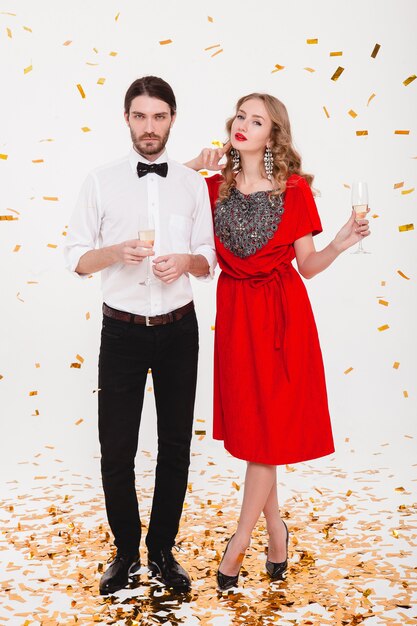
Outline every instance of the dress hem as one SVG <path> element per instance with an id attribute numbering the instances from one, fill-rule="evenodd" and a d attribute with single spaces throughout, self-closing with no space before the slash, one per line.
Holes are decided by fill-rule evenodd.
<path id="1" fill-rule="evenodd" d="M 283 460 L 272 462 L 263 460 L 259 458 L 245 458 L 242 456 L 235 453 L 224 444 L 226 451 L 230 453 L 233 457 L 248 462 L 256 463 L 268 465 L 285 465 L 299 463 L 313 460 L 325 457 L 330 455 L 335 452 L 335 448 L 333 448 L 323 452 L 312 455 L 314 456 L 298 457 L 291 457 L 287 460 Z M 213 437 L 215 440 L 224 441 L 223 438 L 214 436 Z"/>

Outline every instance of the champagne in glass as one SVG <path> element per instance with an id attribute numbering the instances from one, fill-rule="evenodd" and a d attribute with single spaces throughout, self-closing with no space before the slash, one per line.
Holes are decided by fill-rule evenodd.
<path id="1" fill-rule="evenodd" d="M 368 191 L 367 182 L 360 181 L 352 183 L 352 190 L 351 194 L 352 206 L 355 212 L 356 216 L 356 221 L 364 219 L 369 211 L 368 206 Z M 362 238 L 358 242 L 358 247 L 353 254 L 359 254 L 370 253 L 363 249 Z"/>
<path id="2" fill-rule="evenodd" d="M 149 243 L 153 246 L 155 238 L 155 229 L 144 229 L 138 231 L 138 236 L 140 240 Z M 150 258 L 148 255 L 147 260 L 147 266 L 146 279 L 138 284 L 145 285 L 150 285 L 152 281 L 151 272 L 151 265 Z"/>

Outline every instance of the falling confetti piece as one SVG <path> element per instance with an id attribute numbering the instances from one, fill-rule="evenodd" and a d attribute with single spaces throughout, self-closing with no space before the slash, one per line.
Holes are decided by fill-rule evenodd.
<path id="1" fill-rule="evenodd" d="M 104 84 L 106 80 L 104 77 L 100 77 L 97 81 L 97 84 L 101 85 L 105 85 Z"/>
<path id="2" fill-rule="evenodd" d="M 412 223 L 410 224 L 400 225 L 398 228 L 399 232 L 405 232 L 414 230 L 414 224 Z"/>
<path id="3" fill-rule="evenodd" d="M 83 99 L 87 97 L 86 96 L 82 86 L 80 85 L 82 84 L 78 84 L 76 85 L 78 90 L 80 94 Z"/>
<path id="4" fill-rule="evenodd" d="M 239 491 L 240 489 L 240 485 L 239 485 L 235 482 L 233 480 L 232 485 L 236 491 Z"/>
<path id="5" fill-rule="evenodd" d="M 366 136 L 368 135 L 368 131 L 366 130 L 357 130 L 356 133 L 357 136 Z"/>
<path id="6" fill-rule="evenodd" d="M 85 133 L 90 132 L 91 130 L 90 128 L 85 126 L 86 127 L 81 127 L 81 130 Z"/>
<path id="7" fill-rule="evenodd" d="M 209 16 L 207 16 L 208 21 L 211 23 L 215 22 L 214 21 L 213 17 Z"/>
<path id="8" fill-rule="evenodd" d="M 371 54 L 372 59 L 373 58 L 377 58 L 376 57 L 380 49 L 380 44 L 375 44 L 374 48 Z"/>
<path id="9" fill-rule="evenodd" d="M 286 471 L 289 472 L 295 472 L 296 470 L 297 469 L 287 464 L 286 465 Z"/>
<path id="10" fill-rule="evenodd" d="M 86 320 L 88 321 L 90 318 L 90 314 L 88 311 L 85 315 Z"/>
<path id="11" fill-rule="evenodd" d="M 382 299 L 380 299 L 378 300 L 379 304 L 380 304 L 384 306 L 389 306 L 389 302 Z"/>
<path id="12" fill-rule="evenodd" d="M 407 86 L 416 79 L 417 76 L 416 75 L 412 75 L 403 81 L 404 86 Z"/>
<path id="13" fill-rule="evenodd" d="M 212 332 L 213 331 L 215 330 L 215 326 L 213 324 L 211 327 Z"/>
<path id="14" fill-rule="evenodd" d="M 110 53 L 109 51 L 109 56 L 116 57 L 118 54 L 119 53 L 115 51 L 111 51 Z"/>
<path id="15" fill-rule="evenodd" d="M 44 161 L 44 159 L 33 159 L 32 162 L 33 163 L 37 164 L 38 163 L 43 163 Z"/>
<path id="16" fill-rule="evenodd" d="M 194 431 L 195 435 L 206 435 L 206 430 L 196 430 Z"/>
<path id="17" fill-rule="evenodd" d="M 96 66 L 100 65 L 98 63 L 88 62 L 86 62 L 87 65 L 96 67 Z"/>
<path id="18" fill-rule="evenodd" d="M 6 28 L 7 36 L 10 38 L 12 38 L 12 32 L 10 28 Z"/>
<path id="19" fill-rule="evenodd" d="M 207 177 L 209 174 L 207 170 L 200 170 L 199 173 L 201 175 L 204 177 Z"/>
<path id="20" fill-rule="evenodd" d="M 58 201 L 59 199 L 58 197 L 54 197 L 44 196 L 43 199 L 47 201 Z"/>
<path id="21" fill-rule="evenodd" d="M 211 142 L 211 144 L 218 148 L 223 148 L 223 143 L 221 141 L 215 140 Z"/>
<path id="22" fill-rule="evenodd" d="M 326 107 L 324 105 L 323 108 L 325 114 L 327 118 L 330 118 L 330 115 Z"/>
<path id="23" fill-rule="evenodd" d="M 353 372 L 353 367 L 349 367 L 348 369 L 344 371 L 345 376 L 347 374 L 349 374 L 352 370 Z"/>
<path id="24" fill-rule="evenodd" d="M 99 52 L 97 48 L 94 47 L 93 50 L 97 55 L 98 53 Z"/>
<path id="25" fill-rule="evenodd" d="M 379 216 L 378 214 L 372 214 L 372 216 L 371 217 L 375 219 L 380 217 Z"/>
<path id="26" fill-rule="evenodd" d="M 80 363 L 84 363 L 84 358 L 78 354 L 77 353 L 76 358 Z"/>
<path id="27" fill-rule="evenodd" d="M 370 97 L 369 97 L 367 102 L 367 106 L 369 106 L 370 102 L 376 97 L 376 94 L 374 93 L 372 93 Z"/>
<path id="28" fill-rule="evenodd" d="M 402 188 L 404 186 L 404 182 L 401 182 L 394 184 L 394 189 Z"/>
<path id="29" fill-rule="evenodd" d="M 396 130 L 395 129 L 394 134 L 401 135 L 408 135 L 410 134 L 410 130 Z"/>
<path id="30" fill-rule="evenodd" d="M 17 252 L 21 249 L 21 245 L 15 245 L 15 249 L 14 247 L 13 252 Z"/>
<path id="31" fill-rule="evenodd" d="M 84 420 L 85 419 L 81 418 L 79 419 L 75 422 L 76 427 L 77 426 L 80 425 Z"/>
<path id="32" fill-rule="evenodd" d="M 33 70 L 33 66 L 31 65 L 27 66 L 29 67 L 24 68 L 24 70 L 23 70 L 25 75 L 32 71 Z"/>
<path id="33" fill-rule="evenodd" d="M 215 44 L 205 48 L 204 50 L 207 51 L 211 50 L 215 48 L 218 48 L 222 45 L 220 44 Z"/>
<path id="34" fill-rule="evenodd" d="M 407 280 L 410 280 L 410 278 L 404 274 L 401 270 L 397 270 L 397 273 L 403 278 Z"/>
<path id="35" fill-rule="evenodd" d="M 271 71 L 271 73 L 274 73 L 282 70 L 286 67 L 279 64 L 275 64 L 274 68 L 276 68 Z"/>
<path id="36" fill-rule="evenodd" d="M 414 192 L 415 188 L 414 187 L 409 189 L 403 190 L 401 192 L 402 195 L 406 195 L 411 193 Z"/>
<path id="37" fill-rule="evenodd" d="M 331 78 L 331 80 L 336 81 L 338 80 L 342 73 L 343 73 L 344 69 L 343 67 L 339 66 L 334 73 Z"/>
<path id="38" fill-rule="evenodd" d="M 173 43 L 171 39 L 168 39 L 166 40 L 159 41 L 160 46 L 161 45 L 165 45 Z"/>
<path id="39" fill-rule="evenodd" d="M 343 52 L 341 51 L 333 51 L 335 52 L 330 52 L 330 57 L 342 56 L 343 54 Z"/>
<path id="40" fill-rule="evenodd" d="M 50 248 L 54 249 L 58 247 L 57 244 L 53 244 L 49 243 L 48 242 L 47 247 Z"/>
<path id="41" fill-rule="evenodd" d="M 118 21 L 120 14 L 120 12 L 118 13 L 117 14 L 114 19 L 116 20 L 114 21 Z"/>
<path id="42" fill-rule="evenodd" d="M 223 52 L 223 49 L 222 48 L 218 50 L 211 55 L 211 57 L 214 57 L 219 54 Z"/>
<path id="43" fill-rule="evenodd" d="M 64 42 L 63 45 L 63 46 L 67 46 L 71 44 L 72 42 L 72 40 L 68 40 Z"/>
<path id="44" fill-rule="evenodd" d="M 38 395 L 38 391 L 30 391 L 29 394 L 29 396 L 34 396 Z"/>
<path id="45" fill-rule="evenodd" d="M 378 326 L 378 331 L 384 331 L 390 328 L 388 324 L 384 324 L 386 325 L 383 325 L 379 327 Z"/>
<path id="46" fill-rule="evenodd" d="M 8 155 L 6 154 L 0 154 L 0 159 L 5 160 L 9 159 L 8 158 Z"/>
<path id="47" fill-rule="evenodd" d="M 352 490 L 348 490 L 345 495 L 348 497 L 353 494 Z"/>
<path id="48" fill-rule="evenodd" d="M 306 67 L 303 69 L 311 73 L 314 73 L 316 70 L 310 67 Z"/>
<path id="49" fill-rule="evenodd" d="M 39 412 L 36 408 L 33 414 L 32 412 L 32 416 L 39 416 L 40 413 Z"/>
<path id="50" fill-rule="evenodd" d="M 7 210 L 12 212 L 18 215 L 20 215 L 19 211 L 18 211 L 14 209 L 8 208 Z"/>
<path id="51" fill-rule="evenodd" d="M 19 218 L 8 215 L 0 215 L 0 221 L 17 221 Z"/>
<path id="52" fill-rule="evenodd" d="M 40 363 L 36 362 L 38 363 L 35 363 L 35 368 L 40 368 L 40 366 L 41 368 Z"/>
<path id="53" fill-rule="evenodd" d="M 409 397 L 408 392 L 407 390 L 404 390 L 403 393 L 404 398 L 408 398 Z"/>
<path id="54" fill-rule="evenodd" d="M 348 113 L 352 118 L 356 118 L 357 117 L 357 113 L 353 110 L 352 109 L 348 111 Z"/>
<path id="55" fill-rule="evenodd" d="M 20 297 L 20 293 L 19 291 L 16 295 L 16 297 L 19 301 L 24 302 L 26 302 Z"/>
<path id="56" fill-rule="evenodd" d="M 399 370 L 400 363 L 398 362 L 394 362 L 392 367 L 397 370 L 398 368 Z"/>
<path id="57" fill-rule="evenodd" d="M 307 38 L 306 43 L 310 45 L 317 44 L 318 44 L 318 38 L 310 38 L 312 39 L 308 39 Z"/>
<path id="58" fill-rule="evenodd" d="M 79 369 L 81 368 L 81 364 L 76 362 L 74 362 L 70 364 L 70 368 Z"/>

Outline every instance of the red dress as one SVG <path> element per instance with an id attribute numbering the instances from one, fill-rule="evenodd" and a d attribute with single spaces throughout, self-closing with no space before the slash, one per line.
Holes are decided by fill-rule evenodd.
<path id="1" fill-rule="evenodd" d="M 219 265 L 222 270 L 218 280 L 214 364 L 214 415 L 213 434 L 215 439 L 224 440 L 224 446 L 235 457 L 253 462 L 276 465 L 305 461 L 331 454 L 334 449 L 321 351 L 316 326 L 305 286 L 291 262 L 295 258 L 294 241 L 310 233 L 318 234 L 322 228 L 313 196 L 306 180 L 293 174 L 288 180 L 284 200 L 284 212 L 274 236 L 254 254 L 242 259 L 227 249 L 216 234 L 215 241 Z M 216 175 L 206 179 L 214 213 L 222 176 Z"/>

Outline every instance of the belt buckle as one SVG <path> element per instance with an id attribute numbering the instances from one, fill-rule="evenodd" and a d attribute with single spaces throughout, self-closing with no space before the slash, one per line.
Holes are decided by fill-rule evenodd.
<path id="1" fill-rule="evenodd" d="M 155 325 L 150 322 L 150 317 L 152 316 L 145 316 L 145 322 L 146 326 L 148 326 L 149 327 Z"/>

